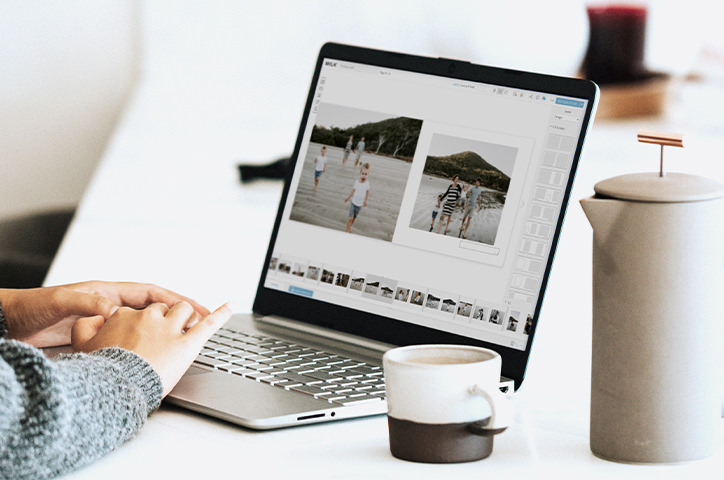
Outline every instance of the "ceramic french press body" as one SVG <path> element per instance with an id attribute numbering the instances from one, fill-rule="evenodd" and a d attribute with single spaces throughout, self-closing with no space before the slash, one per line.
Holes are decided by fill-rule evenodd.
<path id="1" fill-rule="evenodd" d="M 661 172 L 624 175 L 602 181 L 595 185 L 595 195 L 581 200 L 582 207 L 593 228 L 593 307 L 590 440 L 592 452 L 599 457 L 622 462 L 645 463 L 677 462 L 698 459 L 711 455 L 719 445 L 721 409 L 721 331 L 724 291 L 724 185 L 705 177 L 663 172 L 663 145 L 683 146 L 682 136 L 641 131 L 638 140 L 662 145 Z"/>

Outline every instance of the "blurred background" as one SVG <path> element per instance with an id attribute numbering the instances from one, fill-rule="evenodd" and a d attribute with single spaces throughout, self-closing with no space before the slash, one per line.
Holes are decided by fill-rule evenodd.
<path id="1" fill-rule="evenodd" d="M 0 5 L 0 181 L 0 262 L 36 264 L 40 280 L 58 242 L 121 118 L 140 87 L 169 100 L 159 103 L 179 116 L 189 116 L 207 126 L 233 118 L 239 141 L 227 152 L 203 158 L 199 162 L 265 162 L 292 152 L 318 49 L 326 40 L 570 76 L 580 75 L 591 32 L 588 9 L 612 3 L 573 0 L 447 1 L 418 0 L 341 2 L 337 0 L 294 1 L 154 0 L 68 0 L 61 2 L 34 0 L 1 0 Z M 699 100 L 702 114 L 682 120 L 724 134 L 720 112 L 707 109 L 709 95 L 721 96 L 724 86 L 724 38 L 719 34 L 714 2 L 652 0 L 632 4 L 646 10 L 644 62 L 646 69 L 666 75 L 666 101 L 676 101 L 687 83 L 705 85 Z M 250 125 L 269 125 L 269 141 L 245 145 L 244 130 Z M 610 94 L 603 84 L 602 108 L 607 96 L 636 94 L 644 87 L 634 84 Z M 677 115 L 676 110 L 663 108 L 626 115 Z M 217 91 L 232 92 L 238 97 L 231 102 Z M 615 112 L 600 121 L 617 121 Z M 175 105 L 173 98 L 194 99 Z"/>

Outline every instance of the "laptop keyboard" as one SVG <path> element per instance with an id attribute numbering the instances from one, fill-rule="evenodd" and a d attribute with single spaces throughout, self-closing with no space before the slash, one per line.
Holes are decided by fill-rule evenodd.
<path id="1" fill-rule="evenodd" d="M 250 334 L 226 328 L 222 328 L 208 341 L 196 359 L 196 363 L 208 366 L 214 369 L 278 387 L 299 392 L 343 406 L 382 401 L 385 397 L 385 386 L 382 367 L 344 357 L 260 334 Z"/>

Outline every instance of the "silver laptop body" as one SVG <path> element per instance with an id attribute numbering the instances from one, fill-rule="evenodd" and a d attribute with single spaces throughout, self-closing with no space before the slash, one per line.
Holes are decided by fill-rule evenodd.
<path id="1" fill-rule="evenodd" d="M 170 403 L 253 429 L 270 429 L 387 413 L 380 359 L 386 350 L 398 345 L 420 343 L 462 343 L 494 348 L 503 358 L 502 390 L 518 389 L 525 372 L 548 277 L 585 134 L 595 111 L 598 88 L 588 81 L 486 67 L 454 60 L 427 58 L 328 43 L 320 51 L 252 314 L 234 316 L 208 345 L 166 400 Z M 355 197 L 355 192 L 365 192 L 362 170 L 367 169 L 369 193 L 365 199 Z M 477 199 L 467 212 L 459 197 Z M 485 194 L 476 183 L 483 176 Z M 241 343 L 253 347 L 251 352 L 241 350 Z M 298 380 L 312 375 L 310 385 Z M 465 214 L 473 220 L 465 227 Z"/>

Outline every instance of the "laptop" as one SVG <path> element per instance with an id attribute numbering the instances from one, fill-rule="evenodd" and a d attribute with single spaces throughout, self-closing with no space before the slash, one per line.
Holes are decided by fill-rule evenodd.
<path id="1" fill-rule="evenodd" d="M 251 314 L 234 316 L 206 345 L 196 361 L 168 397 L 167 402 L 253 429 L 271 429 L 386 413 L 381 355 L 394 346 L 414 344 L 468 344 L 494 349 L 503 357 L 501 389 L 513 392 L 523 381 L 551 266 L 585 136 L 593 118 L 599 89 L 590 81 L 482 66 L 459 60 L 423 57 L 329 43 L 320 51 Z"/>

